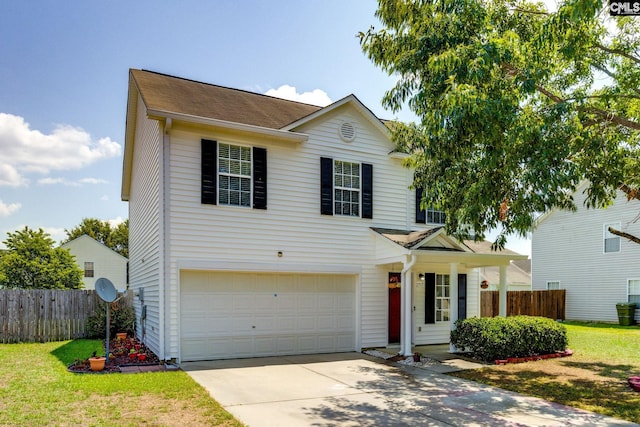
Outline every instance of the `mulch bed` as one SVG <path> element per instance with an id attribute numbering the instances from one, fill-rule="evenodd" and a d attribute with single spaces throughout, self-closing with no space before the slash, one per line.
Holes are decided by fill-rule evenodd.
<path id="1" fill-rule="evenodd" d="M 156 355 L 134 337 L 129 337 L 122 339 L 114 339 L 110 341 L 109 348 L 111 356 L 105 364 L 105 368 L 100 371 L 91 371 L 89 359 L 77 360 L 67 367 L 68 371 L 76 373 L 97 373 L 95 374 L 109 373 L 153 371 L 153 367 L 164 366 Z M 141 361 L 137 354 L 145 354 L 145 359 Z M 141 369 L 129 369 L 133 367 L 138 367 Z"/>

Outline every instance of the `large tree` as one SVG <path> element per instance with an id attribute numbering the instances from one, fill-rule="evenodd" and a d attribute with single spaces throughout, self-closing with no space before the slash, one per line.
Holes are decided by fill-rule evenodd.
<path id="1" fill-rule="evenodd" d="M 97 241 L 112 249 L 121 255 L 128 258 L 128 219 L 113 227 L 108 221 L 104 221 L 94 218 L 83 218 L 80 224 L 70 230 L 65 230 L 67 238 L 63 243 L 73 240 L 85 234 L 91 237 Z"/>
<path id="2" fill-rule="evenodd" d="M 384 27 L 360 33 L 362 50 L 378 66 L 397 77 L 397 84 L 385 94 L 382 104 L 396 112 L 407 106 L 418 116 L 419 123 L 393 125 L 393 137 L 399 148 L 411 154 L 406 164 L 415 169 L 414 185 L 425 189 L 423 204 L 444 210 L 447 214 L 447 230 L 464 239 L 473 231 L 478 239 L 491 229 L 501 230 L 495 245 L 502 248 L 509 234 L 525 235 L 534 224 L 537 215 L 552 208 L 576 209 L 572 195 L 580 183 L 588 181 L 587 207 L 606 207 L 621 189 L 629 199 L 640 199 L 640 88 L 640 35 L 637 17 L 609 17 L 608 2 L 600 0 L 566 0 L 554 11 L 546 10 L 543 4 L 524 1 L 490 0 L 380 0 L 376 15 Z M 617 233 L 640 243 L 636 237 L 613 229 Z"/>
<path id="3" fill-rule="evenodd" d="M 82 272 L 76 264 L 74 258 L 68 250 L 53 246 L 55 242 L 50 236 L 41 229 L 36 231 L 26 227 L 22 230 L 10 233 L 4 243 L 7 249 L 0 258 L 0 288 L 43 289 L 78 289 L 82 287 Z"/>

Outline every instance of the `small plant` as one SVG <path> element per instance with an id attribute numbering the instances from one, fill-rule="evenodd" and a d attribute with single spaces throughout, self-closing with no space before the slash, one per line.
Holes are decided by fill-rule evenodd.
<path id="1" fill-rule="evenodd" d="M 111 338 L 115 337 L 116 332 L 124 332 L 132 336 L 135 331 L 135 315 L 133 307 L 124 304 L 120 304 L 117 310 L 112 309 L 110 312 L 110 330 Z M 100 302 L 94 314 L 88 318 L 86 327 L 88 338 L 104 338 L 106 334 L 106 302 Z"/>

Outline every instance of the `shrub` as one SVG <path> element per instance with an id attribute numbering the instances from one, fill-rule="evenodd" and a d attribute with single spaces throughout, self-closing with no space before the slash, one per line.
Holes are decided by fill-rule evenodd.
<path id="1" fill-rule="evenodd" d="M 455 330 L 451 331 L 451 343 L 458 348 L 471 352 L 474 357 L 486 361 L 490 361 L 512 357 L 525 357 L 552 353 L 565 350 L 567 345 L 567 334 L 565 326 L 549 318 L 526 316 L 513 316 L 511 317 L 477 318 L 477 317 L 457 321 Z"/>
<path id="2" fill-rule="evenodd" d="M 114 338 L 117 332 L 126 332 L 130 335 L 133 335 L 135 331 L 135 314 L 132 306 L 120 303 L 117 310 L 112 309 L 110 312 L 110 338 Z M 106 334 L 106 302 L 101 301 L 94 314 L 87 319 L 86 329 L 88 338 L 104 338 Z"/>

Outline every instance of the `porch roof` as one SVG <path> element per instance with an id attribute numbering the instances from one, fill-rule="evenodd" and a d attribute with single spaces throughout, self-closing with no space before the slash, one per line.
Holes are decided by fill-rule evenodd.
<path id="1" fill-rule="evenodd" d="M 417 256 L 417 263 L 460 263 L 472 268 L 492 266 L 509 265 L 512 260 L 524 260 L 529 257 L 507 249 L 493 251 L 491 242 L 485 241 L 473 241 L 469 240 L 459 241 L 453 237 L 446 234 L 444 228 L 439 225 L 421 230 L 410 230 L 379 228 L 371 227 L 376 237 L 376 261 L 378 265 L 401 262 L 408 256 Z"/>

